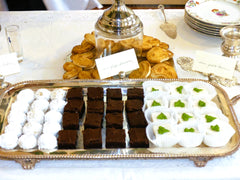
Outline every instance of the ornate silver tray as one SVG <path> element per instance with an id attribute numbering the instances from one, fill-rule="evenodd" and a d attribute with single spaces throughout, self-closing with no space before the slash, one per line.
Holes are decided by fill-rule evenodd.
<path id="1" fill-rule="evenodd" d="M 240 134 L 238 122 L 232 104 L 240 98 L 237 96 L 231 100 L 228 97 L 225 91 L 218 85 L 205 81 L 206 82 L 214 86 L 217 92 L 217 96 L 213 99 L 225 115 L 229 118 L 229 122 L 236 132 L 226 146 L 218 148 L 213 148 L 204 146 L 200 146 L 195 148 L 173 147 L 169 148 L 129 148 L 127 145 L 127 148 L 109 149 L 101 148 L 103 149 L 82 149 L 84 148 L 68 150 L 43 151 L 36 149 L 26 151 L 21 149 L 7 150 L 0 148 L 0 158 L 3 159 L 14 160 L 20 163 L 24 169 L 30 169 L 34 168 L 36 162 L 38 162 L 43 159 L 99 159 L 150 159 L 173 158 L 187 158 L 194 161 L 195 165 L 199 167 L 204 167 L 209 160 L 215 157 L 221 157 L 229 155 L 235 152 L 238 148 L 240 144 Z M 36 89 L 43 88 L 50 88 L 48 89 L 60 88 L 67 89 L 71 87 L 101 87 L 105 88 L 110 87 L 116 87 L 126 89 L 130 87 L 141 87 L 144 79 L 131 80 L 127 79 L 120 80 L 50 80 L 28 81 L 18 83 L 13 85 L 9 85 L 0 90 L 0 134 L 2 134 L 7 123 L 6 118 L 10 110 L 11 105 L 20 90 L 26 88 Z M 175 81 L 191 82 L 197 79 L 173 79 L 169 80 L 163 79 L 157 79 L 157 80 L 166 82 Z M 123 92 L 123 96 L 127 96 Z"/>

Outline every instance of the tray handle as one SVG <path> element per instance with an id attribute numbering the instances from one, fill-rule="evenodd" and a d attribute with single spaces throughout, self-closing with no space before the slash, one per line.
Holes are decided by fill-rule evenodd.
<path id="1" fill-rule="evenodd" d="M 235 96 L 231 99 L 231 102 L 234 106 L 240 98 L 240 94 Z"/>
<path id="2" fill-rule="evenodd" d="M 5 77 L 4 76 L 0 74 L 0 96 L 6 87 L 7 88 L 10 84 L 11 85 L 10 83 L 4 81 Z"/>
<path id="3" fill-rule="evenodd" d="M 37 159 L 16 159 L 15 161 L 21 164 L 22 168 L 25 169 L 29 169 L 27 170 L 34 169 L 36 163 L 41 161 Z"/>
<path id="4" fill-rule="evenodd" d="M 190 157 L 190 160 L 194 161 L 195 166 L 200 167 L 205 167 L 208 161 L 213 159 L 213 157 Z"/>

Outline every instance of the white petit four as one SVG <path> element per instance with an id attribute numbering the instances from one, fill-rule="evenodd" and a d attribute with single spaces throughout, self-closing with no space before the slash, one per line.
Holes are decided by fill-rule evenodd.
<path id="1" fill-rule="evenodd" d="M 34 100 L 31 106 L 31 109 L 35 109 L 42 110 L 44 112 L 46 112 L 47 111 L 49 106 L 49 102 L 45 99 L 36 99 L 38 100 Z"/>
<path id="2" fill-rule="evenodd" d="M 51 110 L 52 111 L 48 111 L 45 115 L 45 122 L 54 122 L 61 123 L 62 119 L 62 114 L 61 113 L 57 111 Z"/>
<path id="3" fill-rule="evenodd" d="M 20 148 L 25 149 L 32 149 L 36 147 L 37 145 L 37 138 L 33 135 L 25 134 L 21 136 L 18 140 L 18 144 Z"/>
<path id="4" fill-rule="evenodd" d="M 51 92 L 47 89 L 43 88 L 39 89 L 38 89 L 35 94 L 35 98 L 37 99 L 41 99 L 42 98 L 48 100 L 50 99 Z"/>
<path id="5" fill-rule="evenodd" d="M 30 89 L 23 89 L 25 90 L 21 90 L 17 96 L 17 100 L 24 101 L 30 104 L 33 102 L 35 95 L 34 96 L 34 91 Z"/>
<path id="6" fill-rule="evenodd" d="M 55 89 L 52 91 L 50 96 L 51 100 L 58 99 L 64 100 L 66 96 L 67 91 L 59 88 Z"/>
<path id="7" fill-rule="evenodd" d="M 63 113 L 64 109 L 64 108 L 67 103 L 65 100 L 59 99 L 55 99 L 51 101 L 49 105 L 50 110 L 53 110 L 58 111 L 62 113 Z"/>
<path id="8" fill-rule="evenodd" d="M 1 135 L 0 136 L 0 147 L 6 149 L 14 149 L 18 144 L 18 136 L 14 133 L 5 133 Z"/>
<path id="9" fill-rule="evenodd" d="M 229 123 L 223 121 L 217 120 L 216 120 L 211 123 L 206 124 L 206 133 L 203 140 L 204 144 L 211 147 L 221 147 L 226 145 L 234 134 L 235 132 L 235 131 Z"/>
<path id="10" fill-rule="evenodd" d="M 202 143 L 205 131 L 204 126 L 201 124 L 195 121 L 196 122 L 191 122 L 183 123 L 179 125 L 178 126 L 178 132 L 180 139 L 178 143 L 182 146 L 185 147 L 194 147 L 198 146 Z"/>
<path id="11" fill-rule="evenodd" d="M 27 121 L 30 122 L 36 122 L 42 124 L 44 121 L 44 112 L 41 110 L 35 109 L 33 109 L 27 113 Z"/>
<path id="12" fill-rule="evenodd" d="M 54 135 L 50 134 L 43 134 L 39 137 L 38 142 L 38 148 L 41 150 L 51 150 L 56 148 L 57 146 L 57 139 Z"/>
<path id="13" fill-rule="evenodd" d="M 8 123 L 11 123 L 23 125 L 26 121 L 26 114 L 23 112 L 13 111 L 11 110 L 8 116 Z"/>
<path id="14" fill-rule="evenodd" d="M 61 125 L 59 123 L 52 121 L 53 122 L 47 121 L 49 122 L 44 123 L 43 128 L 43 133 L 47 134 L 51 134 L 55 136 L 57 135 L 57 134 L 61 129 Z"/>
<path id="15" fill-rule="evenodd" d="M 22 133 L 22 125 L 17 123 L 9 123 L 5 128 L 5 133 L 14 133 L 19 137 Z"/>
<path id="16" fill-rule="evenodd" d="M 23 133 L 26 134 L 32 135 L 36 136 L 36 137 L 40 135 L 42 131 L 42 125 L 36 122 L 30 122 L 26 123 L 23 127 Z"/>

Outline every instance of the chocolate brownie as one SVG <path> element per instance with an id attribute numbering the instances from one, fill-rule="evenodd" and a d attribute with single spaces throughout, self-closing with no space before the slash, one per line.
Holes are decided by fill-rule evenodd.
<path id="1" fill-rule="evenodd" d="M 79 99 L 70 99 L 72 100 L 68 100 L 67 104 L 65 105 L 64 110 L 66 112 L 75 112 L 79 113 L 80 117 L 82 117 L 83 112 L 84 114 L 85 106 L 84 101 Z"/>
<path id="2" fill-rule="evenodd" d="M 60 130 L 58 133 L 58 140 L 57 138 L 58 145 L 58 149 L 76 149 L 77 143 L 77 130 Z"/>
<path id="3" fill-rule="evenodd" d="M 88 100 L 103 100 L 103 88 L 101 87 L 89 87 L 88 90 L 87 94 L 88 98 Z"/>
<path id="4" fill-rule="evenodd" d="M 121 113 L 117 112 L 113 112 L 115 113 L 107 113 L 105 117 L 106 121 L 106 126 L 107 128 L 111 128 L 122 129 L 123 127 L 123 115 L 122 111 Z"/>
<path id="5" fill-rule="evenodd" d="M 123 101 L 121 100 L 113 100 L 109 99 L 107 102 L 106 112 L 123 112 Z"/>
<path id="6" fill-rule="evenodd" d="M 130 147 L 135 148 L 148 148 L 149 146 L 149 142 L 146 136 L 146 129 L 144 128 L 132 128 L 128 131 L 130 140 L 129 144 L 130 142 Z"/>
<path id="7" fill-rule="evenodd" d="M 126 113 L 128 124 L 130 128 L 145 128 L 147 126 L 147 122 L 145 118 L 144 113 L 140 110 L 141 111 L 128 112 Z"/>
<path id="8" fill-rule="evenodd" d="M 88 128 L 83 131 L 83 137 L 84 147 L 85 149 L 92 148 L 102 148 L 102 141 L 101 130 L 100 128 L 96 129 L 92 129 Z"/>
<path id="9" fill-rule="evenodd" d="M 129 88 L 127 91 L 127 99 L 139 99 L 143 100 L 143 96 L 144 98 L 143 93 L 143 89 L 141 88 Z"/>
<path id="10" fill-rule="evenodd" d="M 87 113 L 99 113 L 103 114 L 104 112 L 104 104 L 103 100 L 89 101 L 88 99 L 87 104 Z"/>
<path id="11" fill-rule="evenodd" d="M 117 89 L 113 88 L 108 88 L 107 91 L 107 99 L 108 99 L 122 100 L 122 93 L 120 88 L 115 88 Z"/>
<path id="12" fill-rule="evenodd" d="M 84 124 L 85 129 L 90 128 L 101 128 L 102 126 L 103 118 L 103 114 L 95 113 L 87 113 L 86 118 Z"/>
<path id="13" fill-rule="evenodd" d="M 78 113 L 68 112 L 64 112 L 63 114 L 63 118 L 62 123 L 64 131 L 65 130 L 78 130 L 79 128 L 79 115 Z"/>
<path id="14" fill-rule="evenodd" d="M 72 88 L 67 91 L 66 98 L 66 99 L 70 100 L 68 99 L 83 99 L 83 97 L 82 88 L 78 87 L 79 88 Z"/>
<path id="15" fill-rule="evenodd" d="M 107 128 L 106 131 L 106 148 L 124 148 L 126 147 L 125 136 L 125 130 L 123 129 Z"/>
<path id="16" fill-rule="evenodd" d="M 129 112 L 138 111 L 142 111 L 143 103 L 143 101 L 139 99 L 129 99 L 131 100 L 127 100 L 126 103 L 126 111 Z"/>

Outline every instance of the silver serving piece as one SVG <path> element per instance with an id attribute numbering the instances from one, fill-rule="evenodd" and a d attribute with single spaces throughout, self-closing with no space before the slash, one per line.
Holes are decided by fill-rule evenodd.
<path id="1" fill-rule="evenodd" d="M 226 26 L 220 30 L 220 34 L 223 40 L 223 42 L 221 46 L 221 49 L 225 56 L 230 57 L 236 58 L 240 57 L 240 27 L 238 26 Z"/>
<path id="2" fill-rule="evenodd" d="M 167 21 L 164 9 L 164 5 L 160 5 L 162 4 L 158 5 L 158 7 L 161 11 L 164 17 L 164 23 L 161 24 L 160 27 L 166 34 L 169 37 L 173 39 L 175 39 L 177 36 L 177 28 L 175 24 L 167 22 Z"/>
<path id="3" fill-rule="evenodd" d="M 113 42 L 116 43 L 122 40 L 133 39 L 138 41 L 137 43 L 138 47 L 135 48 L 136 52 L 137 55 L 141 55 L 141 49 L 138 48 L 141 46 L 143 34 L 143 25 L 141 21 L 135 13 L 129 8 L 125 5 L 125 0 L 114 0 L 112 6 L 105 10 L 103 14 L 99 18 L 95 25 L 95 31 L 96 45 L 98 52 L 101 56 L 99 57 L 109 55 L 113 53 Z"/>

